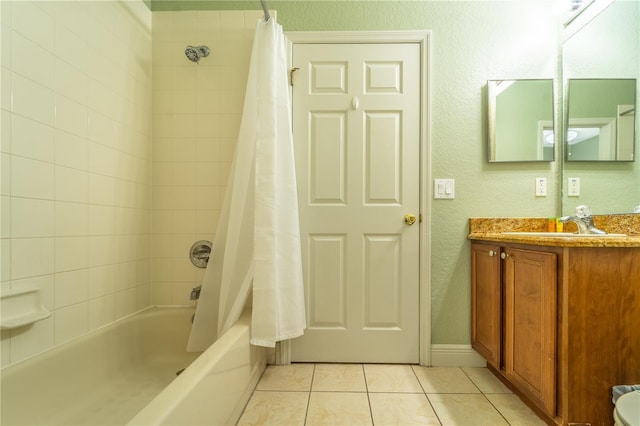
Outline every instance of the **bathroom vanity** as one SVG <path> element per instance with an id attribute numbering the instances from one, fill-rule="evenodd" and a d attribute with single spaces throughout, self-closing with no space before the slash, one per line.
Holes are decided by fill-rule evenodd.
<path id="1" fill-rule="evenodd" d="M 488 219 L 470 219 L 472 293 L 472 347 L 487 360 L 489 368 L 550 424 L 569 425 L 613 425 L 611 387 L 620 384 L 640 383 L 640 237 L 632 235 L 625 229 L 627 236 L 582 237 L 502 232 L 531 229 L 530 225 L 511 221 L 486 226 Z M 538 225 L 544 227 L 544 219 Z"/>

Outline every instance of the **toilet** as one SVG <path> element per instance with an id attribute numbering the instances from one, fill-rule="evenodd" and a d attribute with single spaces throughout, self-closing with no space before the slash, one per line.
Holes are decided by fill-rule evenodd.
<path id="1" fill-rule="evenodd" d="M 614 411 L 614 418 L 615 426 L 640 426 L 640 390 L 636 390 L 624 394 L 617 398 Z"/>

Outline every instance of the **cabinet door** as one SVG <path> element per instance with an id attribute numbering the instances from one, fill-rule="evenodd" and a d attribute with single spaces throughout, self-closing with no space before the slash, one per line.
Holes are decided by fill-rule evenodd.
<path id="1" fill-rule="evenodd" d="M 471 249 L 472 259 L 472 347 L 494 367 L 499 370 L 501 361 L 501 302 L 502 298 L 501 279 L 500 246 L 472 243 Z"/>
<path id="2" fill-rule="evenodd" d="M 504 361 L 505 373 L 509 380 L 551 416 L 556 414 L 556 342 L 557 318 L 556 314 L 557 298 L 557 255 L 553 253 L 505 248 L 506 261 L 504 265 L 505 303 L 505 357 Z"/>

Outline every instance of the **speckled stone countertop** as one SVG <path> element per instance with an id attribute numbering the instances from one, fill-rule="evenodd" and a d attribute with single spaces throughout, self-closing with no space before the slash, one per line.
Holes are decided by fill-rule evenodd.
<path id="1" fill-rule="evenodd" d="M 498 242 L 506 242 L 548 246 L 571 247 L 640 247 L 640 214 L 621 214 L 619 215 L 594 215 L 593 219 L 596 227 L 610 234 L 626 234 L 626 236 L 582 237 L 515 235 L 504 234 L 504 232 L 548 232 L 548 218 L 469 218 L 469 239 Z M 570 233 L 575 233 L 577 229 L 576 225 L 572 223 L 564 224 L 563 232 Z"/>

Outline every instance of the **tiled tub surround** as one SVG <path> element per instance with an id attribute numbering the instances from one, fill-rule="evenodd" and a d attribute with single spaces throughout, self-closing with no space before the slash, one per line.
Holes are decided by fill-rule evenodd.
<path id="1" fill-rule="evenodd" d="M 265 366 L 265 349 L 249 346 L 250 312 L 246 312 L 241 319 L 216 342 L 203 353 L 188 353 L 185 349 L 194 309 L 189 307 L 173 308 L 153 307 L 117 322 L 83 337 L 2 370 L 2 424 L 49 425 L 96 424 L 123 425 L 128 423 L 141 425 L 180 424 L 234 424 L 239 416 Z M 183 372 L 176 378 L 176 372 L 185 368 Z"/>
<path id="2" fill-rule="evenodd" d="M 83 335 L 151 304 L 151 190 L 151 13 L 142 1 L 77 2 L 73 1 L 1 1 L 0 5 L 1 45 L 1 172 L 1 292 L 39 288 L 46 308 L 54 315 L 29 327 L 2 332 L 1 355 L 3 367 Z"/>
<path id="3" fill-rule="evenodd" d="M 548 219 L 544 218 L 469 218 L 469 233 L 468 238 L 472 240 L 500 241 L 539 245 L 549 245 L 567 247 L 640 247 L 640 214 L 622 214 L 618 215 L 593 215 L 595 226 L 608 233 L 615 234 L 625 234 L 625 237 L 591 237 L 587 238 L 581 237 L 572 238 L 566 237 L 515 235 L 507 235 L 503 232 L 546 232 Z M 578 232 L 574 223 L 566 223 L 563 228 L 563 232 L 570 233 Z"/>
<path id="4" fill-rule="evenodd" d="M 199 239 L 213 240 L 239 125 L 253 33 L 262 11 L 191 11 L 151 13 L 141 1 L 77 2 L 35 2 L 1 1 L 2 126 L 1 253 L 2 291 L 39 288 L 46 308 L 54 315 L 23 330 L 2 332 L 2 367 L 25 359 L 151 305 L 188 305 L 191 287 L 200 284 L 204 271 L 190 264 L 187 250 Z M 193 45 L 206 44 L 212 53 L 196 65 L 185 58 L 184 48 Z"/>
<path id="5" fill-rule="evenodd" d="M 188 257 L 188 250 L 194 242 L 204 239 L 213 241 L 226 186 L 226 179 L 233 155 L 242 112 L 251 49 L 256 22 L 262 15 L 263 11 L 159 11 L 153 13 L 153 291 L 153 304 L 189 304 L 190 289 L 201 283 L 204 271 L 193 266 Z M 196 64 L 186 58 L 184 51 L 187 45 L 207 45 L 211 53 Z"/>

